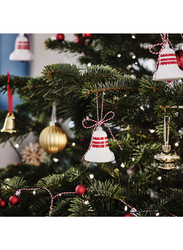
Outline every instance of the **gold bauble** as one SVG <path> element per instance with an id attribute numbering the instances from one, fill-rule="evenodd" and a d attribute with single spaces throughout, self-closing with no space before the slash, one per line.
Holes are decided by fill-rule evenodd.
<path id="1" fill-rule="evenodd" d="M 65 133 L 62 128 L 59 127 L 54 125 L 47 126 L 49 127 L 44 128 L 40 134 L 39 138 L 39 142 L 41 146 L 44 150 L 44 151 L 49 153 L 54 154 L 64 149 L 67 143 L 67 137 Z"/>

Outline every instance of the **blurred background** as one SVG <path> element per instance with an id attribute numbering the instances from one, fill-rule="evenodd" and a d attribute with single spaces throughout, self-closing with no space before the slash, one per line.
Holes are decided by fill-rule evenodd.
<path id="1" fill-rule="evenodd" d="M 58 63 L 65 63 L 78 64 L 77 57 L 67 53 L 58 53 L 57 51 L 49 50 L 45 49 L 44 41 L 48 38 L 55 38 L 56 34 L 55 33 L 37 34 L 24 34 L 29 39 L 30 49 L 34 56 L 33 60 L 20 62 L 21 61 L 13 61 L 9 60 L 10 54 L 14 51 L 15 43 L 18 33 L 11 33 L 7 34 L 5 33 L 0 34 L 0 75 L 6 75 L 8 69 L 10 75 L 24 76 L 28 76 L 35 77 L 41 76 L 42 69 L 47 65 Z M 9 142 L 4 143 L 0 144 L 0 168 L 4 168 L 9 164 L 19 162 L 19 157 L 15 149 L 11 146 Z M 0 108 L 8 110 L 8 100 L 7 93 L 3 94 L 0 94 Z M 18 150 L 20 152 L 22 148 L 29 144 L 30 141 L 34 142 L 33 136 L 30 132 L 30 134 L 21 144 Z M 15 105 L 21 103 L 21 101 L 16 94 L 13 97 L 13 105 L 15 108 Z M 74 34 L 65 34 L 65 40 L 73 41 L 74 37 Z"/>

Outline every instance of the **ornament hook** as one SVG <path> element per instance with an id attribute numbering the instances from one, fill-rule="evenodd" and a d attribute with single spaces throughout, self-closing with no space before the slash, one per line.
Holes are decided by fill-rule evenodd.
<path id="1" fill-rule="evenodd" d="M 169 145 L 169 138 L 170 122 L 170 117 L 165 115 L 164 118 L 164 145 L 162 145 L 162 148 L 164 152 L 169 152 L 171 149 L 171 145 Z"/>

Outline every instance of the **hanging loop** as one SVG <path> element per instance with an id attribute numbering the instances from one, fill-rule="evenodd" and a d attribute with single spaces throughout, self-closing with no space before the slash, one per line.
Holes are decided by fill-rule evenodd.
<path id="1" fill-rule="evenodd" d="M 8 99 L 8 108 L 9 114 L 12 114 L 13 110 L 13 97 L 12 92 L 13 94 L 13 89 L 11 89 L 9 83 L 11 78 L 10 77 L 8 69 L 7 71 L 7 85 Z"/>
<path id="2" fill-rule="evenodd" d="M 171 150 L 171 145 L 169 145 L 169 135 L 170 131 L 169 133 L 170 129 L 170 117 L 165 115 L 164 118 L 164 145 L 162 145 L 162 148 L 164 152 L 170 152 Z"/>

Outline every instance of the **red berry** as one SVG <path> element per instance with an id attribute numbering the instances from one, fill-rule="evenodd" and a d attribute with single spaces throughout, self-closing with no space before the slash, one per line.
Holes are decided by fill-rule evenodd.
<path id="1" fill-rule="evenodd" d="M 0 197 L 0 208 L 3 208 L 7 207 L 8 203 L 8 201 L 7 203 L 4 199 L 3 201 Z"/>
<path id="2" fill-rule="evenodd" d="M 124 217 L 133 217 L 132 214 L 125 214 Z"/>
<path id="3" fill-rule="evenodd" d="M 9 203 L 13 206 L 15 206 L 19 204 L 20 200 L 20 198 L 18 196 L 14 195 L 12 195 L 9 199 Z"/>
<path id="4" fill-rule="evenodd" d="M 80 195 L 81 196 L 85 194 L 87 190 L 85 186 L 83 185 L 78 185 L 75 190 L 76 194 Z"/>
<path id="5" fill-rule="evenodd" d="M 85 33 L 84 35 L 83 33 L 83 37 L 86 39 L 90 39 L 92 36 L 93 35 L 89 33 Z"/>
<path id="6" fill-rule="evenodd" d="M 56 41 L 60 41 L 60 42 L 64 40 L 65 37 L 64 34 L 57 34 L 56 37 Z"/>

